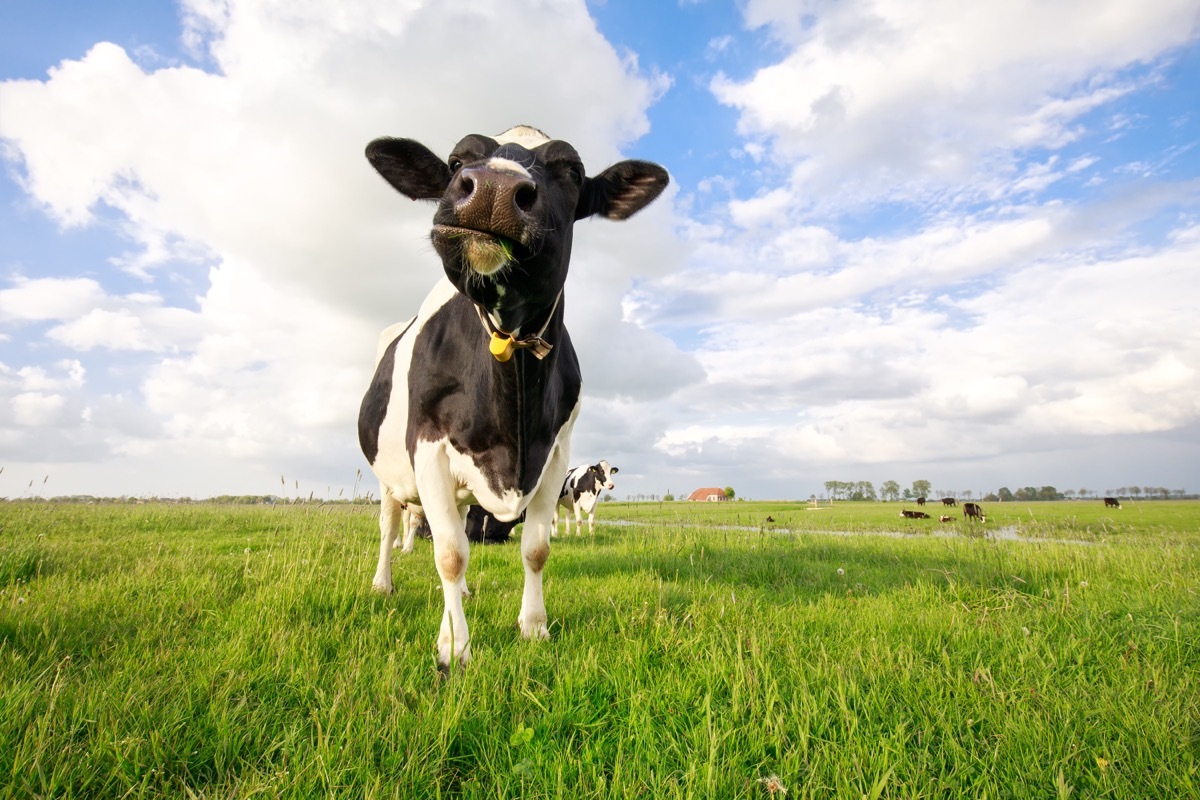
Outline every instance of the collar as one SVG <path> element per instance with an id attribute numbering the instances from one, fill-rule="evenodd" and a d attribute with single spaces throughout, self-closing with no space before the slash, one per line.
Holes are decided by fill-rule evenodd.
<path id="1" fill-rule="evenodd" d="M 545 322 L 537 334 L 518 339 L 493 325 L 489 317 L 482 307 L 475 303 L 477 312 L 486 332 L 490 335 L 489 351 L 498 362 L 507 362 L 512 356 L 515 349 L 528 349 L 539 360 L 545 359 L 554 346 L 542 338 L 554 316 L 562 296 L 561 288 Z"/>

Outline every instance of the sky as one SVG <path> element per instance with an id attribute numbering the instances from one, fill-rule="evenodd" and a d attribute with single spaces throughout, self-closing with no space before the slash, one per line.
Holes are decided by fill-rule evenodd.
<path id="1" fill-rule="evenodd" d="M 434 206 L 401 198 L 375 174 L 362 153 L 380 135 L 415 138 L 444 156 L 461 137 L 528 123 L 575 145 L 591 175 L 624 158 L 655 160 L 673 180 L 659 201 L 629 220 L 578 222 L 564 308 L 585 381 L 570 463 L 612 462 L 620 499 L 727 485 L 748 499 L 808 499 L 831 481 L 928 481 L 943 494 L 1048 486 L 1105 493 L 1133 485 L 1200 491 L 1200 4 L 1194 0 L 963 3 L 950 0 L 519 0 L 120 0 L 4 0 L 0 23 L 0 498 L 71 495 L 205 497 L 229 493 L 338 498 L 378 490 L 357 444 L 356 419 L 382 328 L 410 317 L 443 272 L 427 238 Z"/>

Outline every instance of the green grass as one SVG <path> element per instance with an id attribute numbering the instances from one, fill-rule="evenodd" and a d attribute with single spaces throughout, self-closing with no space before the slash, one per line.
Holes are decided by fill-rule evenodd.
<path id="1" fill-rule="evenodd" d="M 469 573 L 473 662 L 443 681 L 433 663 L 442 597 L 427 541 L 394 562 L 395 593 L 386 599 L 369 591 L 377 547 L 375 510 L 352 507 L 85 506 L 0 502 L 0 797 L 770 797 L 772 776 L 789 797 L 968 798 L 1180 798 L 1200 795 L 1200 503 L 1154 502 L 1105 513 L 1098 503 L 986 504 L 986 525 L 899 520 L 897 504 L 844 504 L 811 513 L 801 504 L 604 504 L 594 537 L 555 539 L 545 579 L 552 640 L 521 642 L 515 630 L 522 580 L 516 544 L 473 548 Z M 1035 541 L 994 540 L 983 532 L 1006 531 Z"/>

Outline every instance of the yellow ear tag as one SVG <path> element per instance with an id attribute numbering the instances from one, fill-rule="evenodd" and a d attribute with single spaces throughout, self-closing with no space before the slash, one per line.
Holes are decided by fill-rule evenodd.
<path id="1" fill-rule="evenodd" d="M 514 350 L 512 337 L 502 337 L 494 332 L 491 335 L 489 347 L 490 352 L 498 362 L 507 362 L 511 357 Z"/>

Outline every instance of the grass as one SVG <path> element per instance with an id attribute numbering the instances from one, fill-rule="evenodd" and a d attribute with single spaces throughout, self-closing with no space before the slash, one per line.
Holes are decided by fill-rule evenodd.
<path id="1" fill-rule="evenodd" d="M 1155 502 L 1108 512 L 1085 503 L 985 505 L 986 525 L 899 520 L 897 504 L 844 504 L 810 513 L 801 504 L 603 504 L 594 537 L 555 539 L 545 579 L 552 641 L 524 643 L 514 630 L 522 579 L 516 543 L 473 548 L 469 576 L 473 662 L 441 680 L 432 658 L 442 601 L 428 541 L 394 562 L 395 594 L 387 598 L 369 592 L 377 545 L 375 510 L 355 507 L 78 506 L 0 503 L 0 797 L 783 797 L 953 798 L 1184 797 L 1200 795 L 1200 502 Z M 1035 541 L 994 540 L 980 530 L 1001 531 Z"/>

